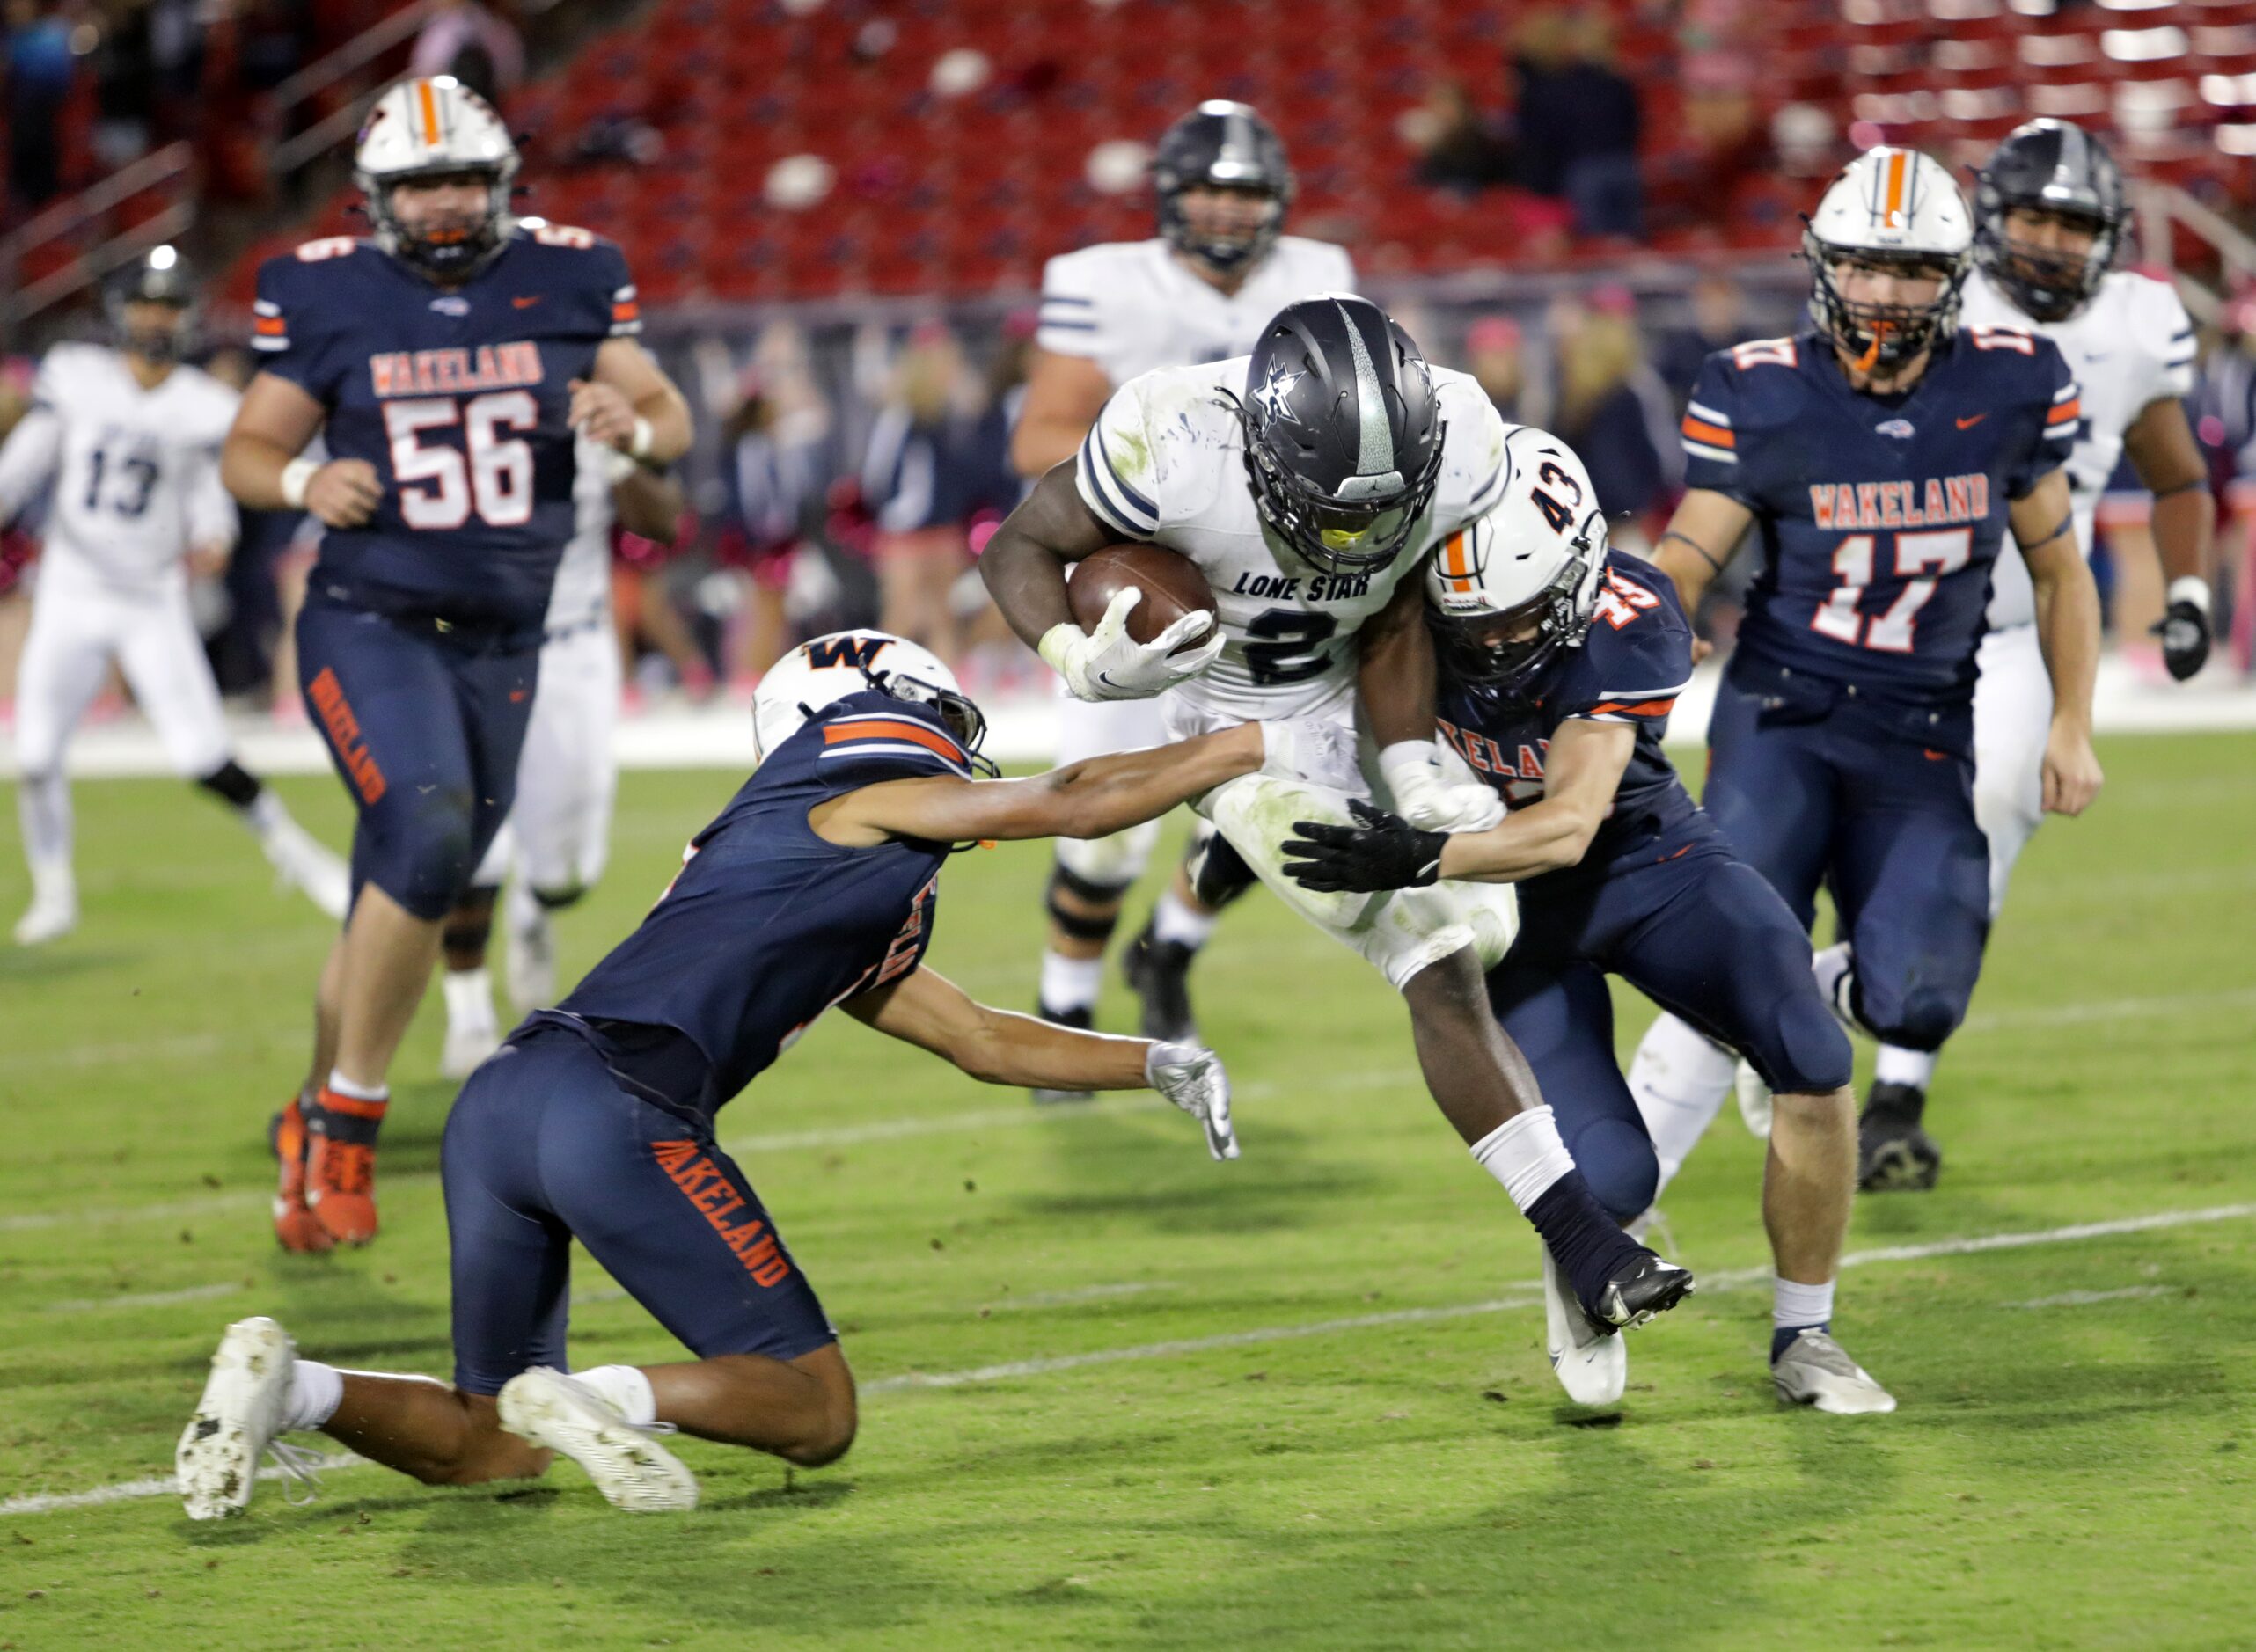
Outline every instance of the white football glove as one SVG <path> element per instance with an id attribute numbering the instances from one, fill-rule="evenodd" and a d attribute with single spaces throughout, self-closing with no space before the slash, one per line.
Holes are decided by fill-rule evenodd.
<path id="1" fill-rule="evenodd" d="M 1063 678 L 1073 697 L 1089 702 L 1149 698 L 1204 672 L 1221 651 L 1223 641 L 1212 615 L 1201 611 L 1184 614 L 1148 643 L 1137 643 L 1126 633 L 1126 617 L 1142 599 L 1142 590 L 1132 586 L 1117 592 L 1093 632 L 1069 621 L 1055 625 L 1040 640 L 1037 653 Z M 1173 650 L 1212 631 L 1203 645 L 1176 656 Z"/>
<path id="2" fill-rule="evenodd" d="M 1211 1157 L 1217 1161 L 1235 1159 L 1241 1155 L 1231 1119 L 1228 1077 L 1219 1056 L 1210 1050 L 1188 1043 L 1153 1042 L 1146 1058 L 1146 1077 L 1149 1085 L 1202 1123 Z"/>
<path id="3" fill-rule="evenodd" d="M 1263 723 L 1264 760 L 1260 772 L 1271 778 L 1314 783 L 1353 795 L 1364 790 L 1359 763 L 1357 735 L 1353 726 L 1330 718 L 1307 718 Z"/>
<path id="4" fill-rule="evenodd" d="M 1422 831 L 1478 832 L 1500 823 L 1505 812 L 1500 796 L 1485 784 L 1448 779 L 1440 766 L 1439 747 L 1432 741 L 1406 741 L 1389 745 L 1379 753 L 1379 765 L 1393 796 L 1396 813 Z"/>

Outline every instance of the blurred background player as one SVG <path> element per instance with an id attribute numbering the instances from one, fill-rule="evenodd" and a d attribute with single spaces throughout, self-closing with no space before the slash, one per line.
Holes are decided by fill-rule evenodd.
<path id="1" fill-rule="evenodd" d="M 233 757 L 214 679 L 189 603 L 189 579 L 221 574 L 238 536 L 237 513 L 220 481 L 216 454 L 238 406 L 234 391 L 179 358 L 193 325 L 196 288 L 189 267 L 171 245 L 145 253 L 112 282 L 106 297 L 115 345 L 57 344 L 45 358 L 33 390 L 33 405 L 0 447 L 0 524 L 13 521 L 52 482 L 33 610 L 16 685 L 18 806 L 34 898 L 13 932 L 18 945 L 39 945 L 70 932 L 79 917 L 72 858 L 72 809 L 62 759 L 71 733 L 115 664 L 176 770 L 237 811 L 279 873 L 335 918 L 344 917 L 348 882 L 343 862 L 304 831 L 270 791 Z"/>
<path id="2" fill-rule="evenodd" d="M 2087 560 L 2093 551 L 2095 513 L 2122 458 L 2153 496 L 2150 534 L 2168 583 L 2163 635 L 2165 664 L 2179 681 L 2198 672 L 2210 648 L 2209 553 L 2215 513 L 2207 466 L 2180 400 L 2193 390 L 2195 343 L 2193 324 L 2174 290 L 2162 281 L 2109 267 L 2129 214 L 2120 174 L 2101 141 L 2069 123 L 2041 119 L 2021 127 L 2002 142 L 1979 175 L 1975 196 L 1974 269 L 1965 286 L 1961 325 L 2031 329 L 2055 343 L 2077 382 L 2081 421 L 2068 464 L 2077 545 Z M 1996 562 L 1974 696 L 1975 812 L 1989 847 L 1990 921 L 2002 910 L 2013 866 L 2044 816 L 2042 768 L 2053 705 L 2027 567 L 2010 555 Z M 1868 1109 L 1880 1116 L 1921 1121 L 1937 1053 L 1882 1043 Z M 1937 1162 L 1915 1151 L 1910 1174 L 1895 1173 L 1879 1159 L 1888 1142 L 1875 1132 L 1861 1170 L 1868 1187 L 1931 1187 Z"/>
<path id="3" fill-rule="evenodd" d="M 1547 432 L 1522 426 L 1506 435 L 1513 461 L 1504 501 L 1446 544 L 1425 565 L 1425 622 L 1435 635 L 1441 737 L 1503 800 L 1510 814 L 1488 832 L 1442 835 L 1362 804 L 1354 827 L 1307 822 L 1285 870 L 1307 888 L 1348 893 L 1385 890 L 1447 878 L 1514 884 L 1523 920 L 1513 949 L 1487 976 L 1489 999 L 1502 1027 L 1527 1057 L 1574 1159 L 1610 1214 L 1627 1225 L 1651 1208 L 1662 1181 L 1655 1149 L 1616 1062 L 1608 974 L 1616 974 L 1754 1061 L 1779 1097 L 1762 1199 L 1776 1263 L 1770 1378 L 1782 1400 L 1840 1414 L 1891 1411 L 1894 1400 L 1831 1336 L 1834 1288 L 1855 1192 L 1853 1051 L 1814 983 L 1806 932 L 1765 881 L 1737 857 L 1685 791 L 1660 747 L 1672 706 L 1692 676 L 1692 631 L 1666 576 L 1641 558 L 1608 549 L 1599 488 L 1578 457 Z M 1570 1399 L 1593 1407 L 1620 1401 L 1628 1380 L 1624 1339 L 1593 1333 L 1546 1248 L 1543 1271 L 1549 1356 Z"/>
<path id="4" fill-rule="evenodd" d="M 519 1013 L 549 1006 L 556 992 L 556 960 L 550 914 L 577 903 L 599 880 L 607 860 L 618 772 L 612 738 L 620 711 L 624 676 L 611 602 L 613 526 L 670 545 L 685 505 L 681 484 L 584 436 L 577 442 L 574 536 L 559 565 L 543 633 L 538 683 L 519 763 L 516 804 L 463 899 L 447 916 L 442 932 L 443 992 L 447 1023 L 439 1069 L 443 1078 L 465 1078 L 502 1042 L 486 955 L 502 888 L 509 888 L 503 921 L 508 990 Z"/>
<path id="5" fill-rule="evenodd" d="M 1175 122 L 1161 138 L 1151 167 L 1161 234 L 1150 240 L 1099 245 L 1050 259 L 1044 273 L 1036 353 L 1010 451 L 1016 471 L 1031 480 L 1073 457 L 1113 391 L 1146 371 L 1247 355 L 1269 318 L 1288 303 L 1320 292 L 1352 290 L 1354 271 L 1343 248 L 1281 233 L 1295 188 L 1283 143 L 1260 114 L 1242 103 L 1210 99 Z M 1060 839 L 1045 900 L 1051 924 L 1038 991 L 1038 1013 L 1064 1026 L 1092 1027 L 1105 951 L 1130 888 L 1145 868 L 1161 830 L 1156 820 L 1098 842 Z M 1186 983 L 1190 962 L 1212 932 L 1217 908 L 1249 887 L 1253 879 L 1202 822 L 1189 856 L 1124 960 L 1128 982 L 1142 1000 L 1141 1028 L 1150 1036 L 1184 1040 L 1197 1034 Z M 1059 762 L 1161 743 L 1154 700 L 1092 703 L 1066 694 L 1059 702 Z"/>
<path id="6" fill-rule="evenodd" d="M 444 77 L 397 84 L 375 104 L 355 150 L 355 175 L 377 234 L 312 242 L 260 267 L 255 339 L 263 356 L 222 456 L 228 487 L 245 507 L 306 508 L 327 527 L 297 626 L 298 670 L 311 713 L 356 807 L 354 912 L 320 978 L 313 1060 L 304 1091 L 275 1120 L 277 1238 L 293 1250 L 365 1242 L 375 1234 L 374 1151 L 389 1100 L 387 1071 L 439 954 L 440 931 L 512 805 L 555 570 L 575 528 L 575 438 L 581 435 L 656 466 L 676 461 L 692 439 L 686 406 L 631 336 L 640 326 L 634 289 L 619 249 L 582 229 L 514 219 L 509 208 L 518 156 L 486 103 Z M 317 432 L 326 433 L 327 463 L 299 457 Z"/>
<path id="7" fill-rule="evenodd" d="M 1974 808 L 1974 690 L 1989 589 L 2009 528 L 2034 590 L 2035 632 L 2052 691 L 2040 774 L 2042 808 L 2080 814 L 2102 781 L 2090 735 L 2099 629 L 2097 588 L 2077 547 L 2066 464 L 2078 428 L 2077 385 L 2055 346 L 2026 332 L 1957 325 L 1974 231 L 1963 196 L 1938 162 L 1885 146 L 1855 160 L 1826 191 L 1806 238 L 1814 327 L 1792 338 L 1751 341 L 1710 357 L 1682 421 L 1690 486 L 1658 551 L 1688 612 L 1758 523 L 1766 553 L 1711 719 L 1706 806 L 1734 847 L 1776 888 L 1806 930 L 1820 881 L 1831 887 L 1842 942 L 1818 955 L 1819 983 L 1844 1020 L 1896 1047 L 1932 1053 L 1962 1020 L 1978 975 L 1989 919 L 1989 853 Z M 1681 1161 L 1729 1088 L 1735 1059 L 1681 1019 L 1665 1014 L 1641 1043 L 1630 1079 L 1665 1164 Z M 1931 1180 L 1940 1157 L 1913 1112 L 1876 1092 L 1859 1122 L 1860 1177 L 1867 1186 Z"/>

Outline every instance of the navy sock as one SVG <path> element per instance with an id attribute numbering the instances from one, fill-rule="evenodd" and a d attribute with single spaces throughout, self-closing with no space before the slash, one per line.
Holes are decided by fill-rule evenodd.
<path id="1" fill-rule="evenodd" d="M 1537 1198 L 1527 1213 L 1578 1297 L 1586 1304 L 1601 1300 L 1608 1280 L 1644 1249 L 1628 1236 L 1593 1192 L 1580 1171 L 1571 1169 Z"/>
<path id="2" fill-rule="evenodd" d="M 1769 1359 L 1774 1365 L 1804 1329 L 1813 1329 L 1821 1332 L 1829 1331 L 1829 1320 L 1813 1326 L 1780 1327 L 1774 1327 Z"/>

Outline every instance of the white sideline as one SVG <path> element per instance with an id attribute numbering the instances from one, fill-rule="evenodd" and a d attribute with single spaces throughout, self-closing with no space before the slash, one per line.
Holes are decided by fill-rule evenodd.
<path id="1" fill-rule="evenodd" d="M 1299 1325 L 1261 1327 L 1204 1338 L 1183 1339 L 991 1365 L 955 1372 L 909 1372 L 862 1385 L 863 1395 L 963 1386 L 1126 1362 L 1154 1359 L 1318 1336 L 1372 1327 L 1452 1319 L 1532 1306 L 1540 1300 L 1540 1291 L 1527 1290 L 1478 1303 L 1403 1310 Z M 1849 1253 L 1842 1259 L 1842 1268 L 2077 1241 L 2256 1217 L 2256 1203 L 2240 1203 L 2127 1217 L 2038 1231 L 1975 1236 Z M 41 1514 L 175 1494 L 171 1478 L 150 1477 L 73 1493 L 23 1495 L 0 1502 L 0 1517 Z M 1703 1273 L 1698 1288 L 1710 1294 L 1765 1283 L 1772 1276 L 1768 1267 Z M 347 1452 L 323 1458 L 317 1466 L 340 1469 L 364 1460 Z M 2088 1293 L 2093 1301 L 2126 1293 Z M 260 1479 L 275 1478 L 278 1470 L 261 1469 Z"/>
<path id="2" fill-rule="evenodd" d="M 2114 1301 L 2158 1297 L 2177 1294 L 2175 1288 L 2159 1285 L 2147 1285 L 2106 1290 L 2073 1290 L 2033 1299 L 2002 1305 L 2011 1309 L 2033 1310 L 2063 1306 L 2088 1305 Z"/>

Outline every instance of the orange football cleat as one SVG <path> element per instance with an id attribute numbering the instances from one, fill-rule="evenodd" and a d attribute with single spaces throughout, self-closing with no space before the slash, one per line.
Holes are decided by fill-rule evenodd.
<path id="1" fill-rule="evenodd" d="M 373 1239 L 379 1226 L 373 1187 L 377 1137 L 389 1101 L 345 1097 L 325 1085 L 304 1116 L 307 1138 L 305 1197 L 312 1216 L 333 1240 L 357 1246 Z"/>
<path id="2" fill-rule="evenodd" d="M 273 1206 L 276 1239 L 287 1251 L 315 1254 L 331 1249 L 335 1241 L 310 1210 L 305 1195 L 305 1169 L 307 1135 L 299 1099 L 295 1097 L 270 1122 L 269 1144 L 279 1163 L 279 1182 Z"/>

